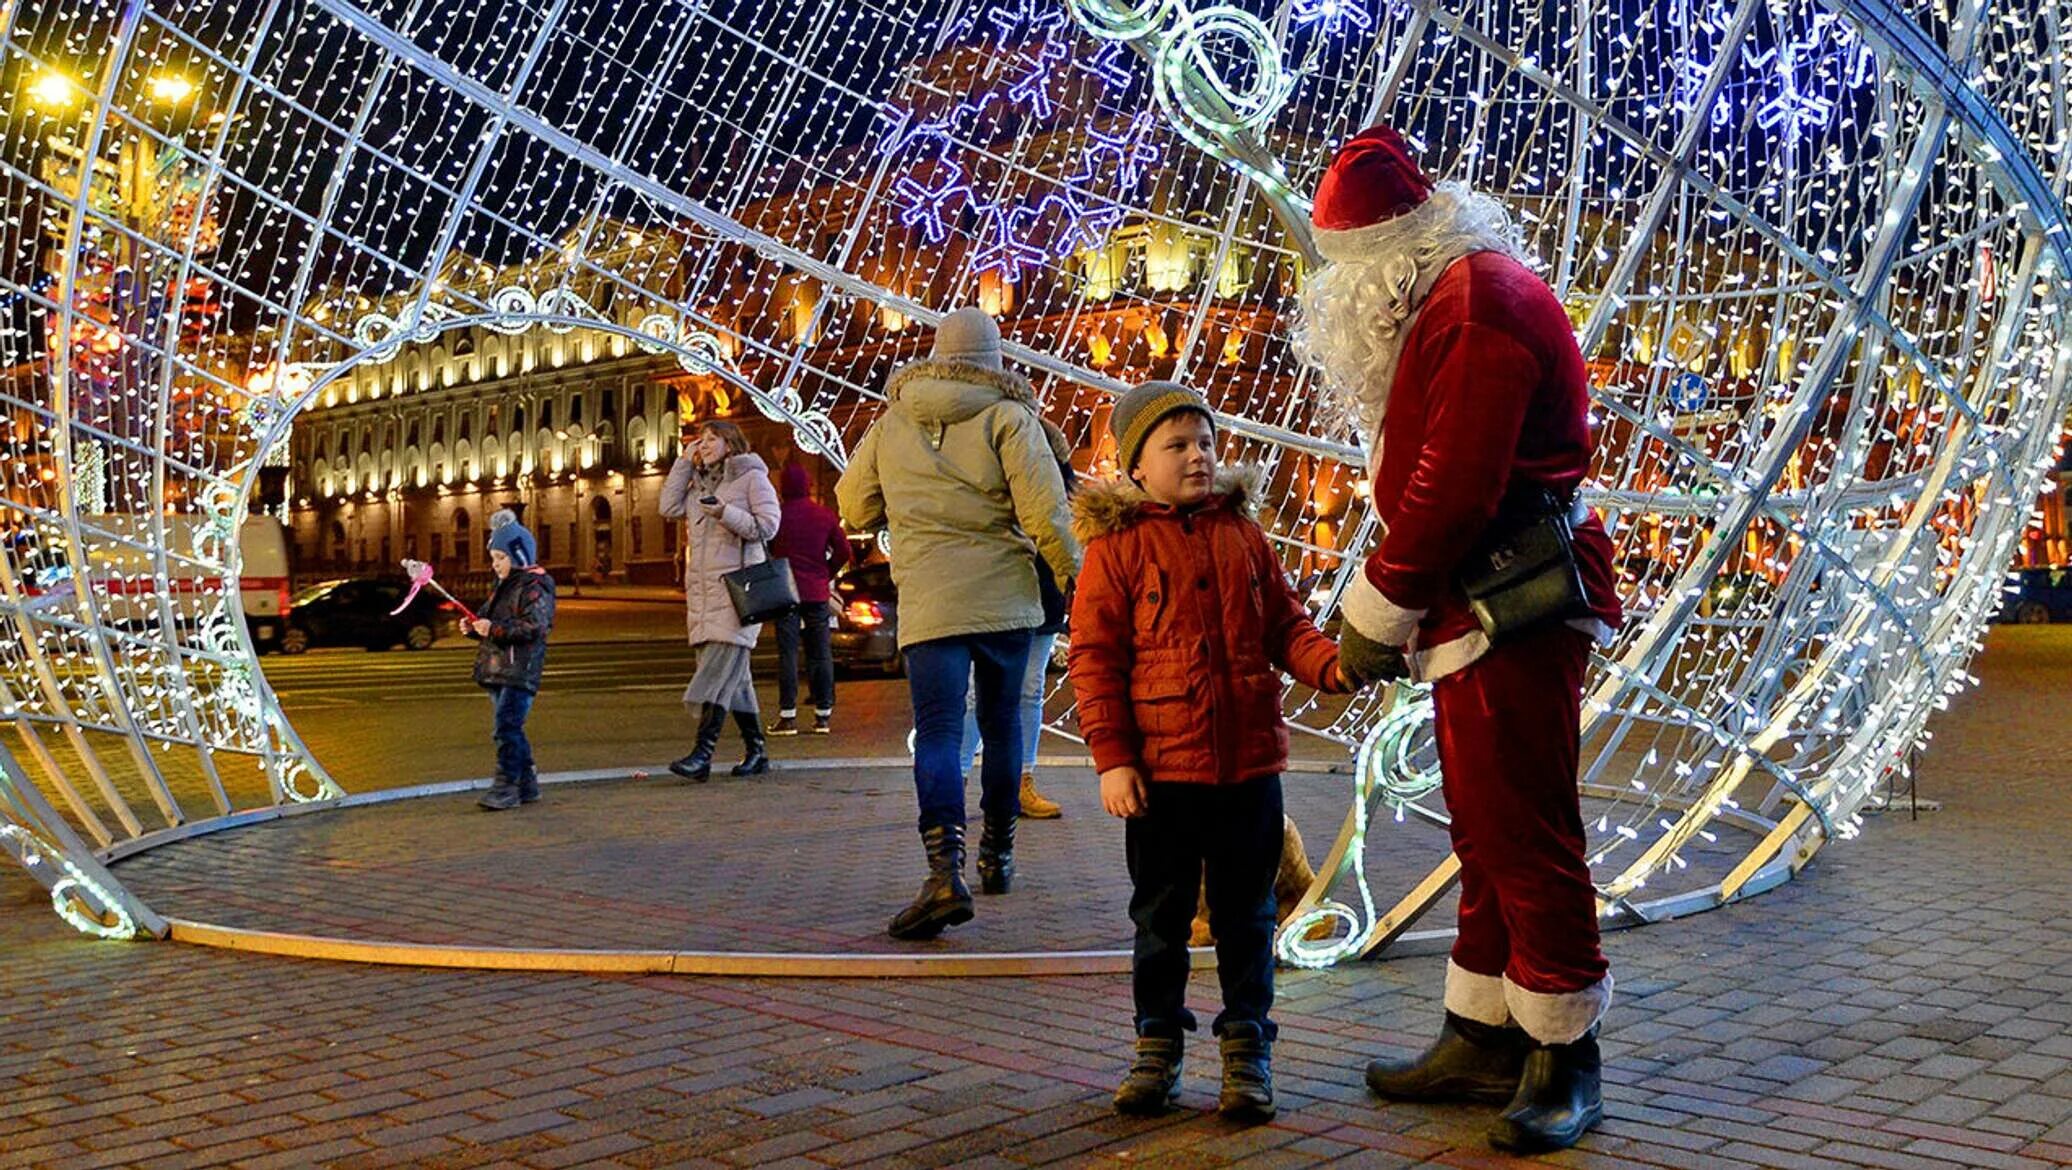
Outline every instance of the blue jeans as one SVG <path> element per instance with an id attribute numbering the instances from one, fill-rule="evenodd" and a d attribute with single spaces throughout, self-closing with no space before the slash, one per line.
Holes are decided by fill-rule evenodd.
<path id="1" fill-rule="evenodd" d="M 1023 751 L 1019 700 L 1027 670 L 1031 637 L 1025 630 L 936 639 L 906 647 L 905 654 L 915 727 L 915 778 L 921 830 L 965 823 L 964 772 L 958 765 L 966 696 L 975 690 L 977 719 L 986 752 L 981 774 L 981 808 L 999 817 L 1019 812 L 1019 769 Z"/>
<path id="2" fill-rule="evenodd" d="M 1039 753 L 1044 698 L 1047 682 L 1047 668 L 1056 634 L 1034 634 L 1031 640 L 1028 661 L 1020 693 L 1020 723 L 1023 735 L 1023 750 L 1018 764 L 1024 773 L 1033 770 Z M 963 774 L 968 775 L 979 750 L 981 739 L 977 721 L 974 688 L 972 701 L 967 703 L 960 752 Z"/>
<path id="3" fill-rule="evenodd" d="M 531 774 L 534 762 L 524 725 L 535 699 L 534 693 L 513 687 L 488 688 L 494 709 L 494 736 L 497 754 L 497 774 L 499 778 L 517 781 Z"/>

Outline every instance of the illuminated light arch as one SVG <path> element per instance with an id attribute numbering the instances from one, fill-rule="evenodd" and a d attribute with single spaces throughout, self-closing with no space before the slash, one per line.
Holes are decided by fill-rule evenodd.
<path id="1" fill-rule="evenodd" d="M 49 45 L 88 43 L 83 121 L 9 104 L 4 120 L 25 143 L 64 139 L 85 159 L 150 146 L 168 180 L 165 199 L 114 201 L 92 181 L 64 185 L 62 156 L 0 166 L 9 199 L 54 227 L 55 272 L 3 287 L 8 460 L 50 475 L 0 484 L 0 524 L 36 534 L 0 554 L 0 717 L 12 730 L 0 816 L 44 860 L 29 869 L 98 921 L 158 928 L 100 862 L 157 834 L 340 791 L 298 741 L 255 666 L 236 606 L 236 526 L 266 459 L 319 391 L 377 392 L 351 371 L 458 327 L 604 331 L 716 375 L 841 460 L 908 325 L 1012 288 L 1009 357 L 1038 374 L 1072 437 L 1088 441 L 1099 395 L 1155 368 L 1201 382 L 1225 418 L 1229 457 L 1265 464 L 1280 489 L 1265 517 L 1290 566 L 1315 580 L 1325 615 L 1374 528 L 1357 495 L 1318 513 L 1304 476 L 1356 476 L 1361 452 L 1316 413 L 1278 320 L 1309 253 L 1299 206 L 1329 143 L 1377 116 L 1402 124 L 1441 171 L 1511 197 L 1591 359 L 1604 440 L 1588 498 L 1612 520 L 1634 622 L 1591 673 L 1583 782 L 1608 920 L 1636 922 L 1744 895 L 1780 880 L 1855 819 L 1963 671 L 2042 476 L 2067 399 L 2065 182 L 2065 3 L 1693 0 L 1648 7 L 1383 4 L 1191 5 L 1184 0 L 960 0 L 829 22 L 829 7 L 750 0 L 732 26 L 646 19 L 640 4 L 490 0 L 495 34 L 475 39 L 351 0 L 239 5 L 165 0 L 0 10 L 0 40 L 26 69 L 50 66 Z M 1356 878 L 1369 834 L 1423 832 L 1440 819 L 1413 697 L 1372 695 L 1342 707 L 1290 695 L 1294 724 L 1345 749 L 1359 800 L 1309 902 L 1334 935 L 1290 956 L 1318 963 L 1404 941 L 1449 881 L 1445 866 L 1378 901 Z M 174 66 L 206 69 L 222 122 L 187 125 L 149 106 L 140 79 Z M 1085 297 L 1087 245 L 1163 232 L 1161 289 L 1130 288 L 1123 264 Z M 121 270 L 211 291 L 227 310 L 176 314 L 122 292 Z M 530 257 L 533 282 L 467 294 L 478 244 Z M 730 77 L 768 99 L 766 124 L 739 127 L 695 97 Z M 487 336 L 469 360 L 478 379 L 544 359 L 534 337 Z M 444 467 L 489 473 L 508 435 L 448 435 Z M 387 488 L 353 441 L 321 472 L 340 492 Z M 762 313 L 755 289 L 810 283 L 812 298 Z M 422 95 L 415 138 L 383 102 L 398 87 Z M 643 244 L 607 237 L 605 209 L 640 216 Z M 1254 89 L 1216 73 L 1232 44 L 1251 60 Z M 413 355 L 377 393 L 422 379 Z M 627 424 L 628 447 L 653 444 L 645 417 Z M 736 183 L 698 169 L 728 158 Z M 1722 825 L 1753 846 L 1706 841 Z"/>

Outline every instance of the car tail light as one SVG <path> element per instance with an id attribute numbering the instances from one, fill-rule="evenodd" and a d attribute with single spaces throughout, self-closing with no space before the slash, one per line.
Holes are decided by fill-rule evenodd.
<path id="1" fill-rule="evenodd" d="M 278 614 L 285 615 L 291 611 L 291 592 L 288 584 L 284 583 L 278 587 L 277 594 Z"/>
<path id="2" fill-rule="evenodd" d="M 884 612 L 882 606 L 875 602 L 864 600 L 853 600 L 848 605 L 846 611 L 849 621 L 860 627 L 874 627 L 884 623 Z"/>

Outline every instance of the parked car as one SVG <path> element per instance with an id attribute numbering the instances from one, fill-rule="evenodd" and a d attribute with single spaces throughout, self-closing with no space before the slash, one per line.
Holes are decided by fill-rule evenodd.
<path id="1" fill-rule="evenodd" d="M 292 598 L 280 647 L 283 653 L 300 654 L 315 646 L 361 646 L 371 651 L 385 651 L 399 644 L 411 650 L 429 649 L 453 624 L 460 610 L 455 604 L 428 593 L 420 593 L 399 613 L 393 614 L 408 592 L 408 582 L 399 576 L 331 580 L 311 586 Z"/>
<path id="2" fill-rule="evenodd" d="M 2062 567 L 2017 570 L 2011 575 L 2004 602 L 1995 615 L 1994 621 L 2033 624 L 2072 620 L 2072 567 Z"/>
<path id="3" fill-rule="evenodd" d="M 853 565 L 837 575 L 832 584 L 832 649 L 836 667 L 849 670 L 874 670 L 897 676 L 904 673 L 904 659 L 897 645 L 897 593 L 888 563 Z"/>

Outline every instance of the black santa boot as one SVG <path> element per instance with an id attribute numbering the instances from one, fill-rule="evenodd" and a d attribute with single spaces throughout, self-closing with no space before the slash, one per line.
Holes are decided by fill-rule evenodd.
<path id="1" fill-rule="evenodd" d="M 1461 1101 L 1503 1104 L 1511 1100 L 1518 1089 L 1532 1041 L 1516 1024 L 1488 1025 L 1447 1010 L 1438 1036 L 1420 1056 L 1408 1061 L 1377 1059 L 1366 1065 L 1366 1083 L 1375 1095 L 1392 1100 L 1430 1102 Z"/>
<path id="2" fill-rule="evenodd" d="M 1533 1045 L 1526 1059 L 1523 1074 L 1512 1101 L 1489 1132 L 1490 1143 L 1498 1149 L 1522 1154 L 1570 1148 L 1601 1119 L 1601 1059 L 1595 1026 L 1583 1036 L 1570 1044 Z"/>
<path id="3" fill-rule="evenodd" d="M 731 774 L 738 777 L 765 774 L 771 765 L 766 751 L 767 743 L 758 712 L 742 712 L 736 711 L 735 721 L 743 737 L 745 752 L 743 761 L 731 769 Z"/>
<path id="4" fill-rule="evenodd" d="M 710 703 L 702 705 L 701 720 L 697 730 L 694 748 L 690 754 L 671 763 L 668 770 L 679 776 L 696 781 L 709 779 L 712 759 L 725 721 L 726 712 L 723 707 Z"/>
<path id="5" fill-rule="evenodd" d="M 969 921 L 973 918 L 973 897 L 962 876 L 965 848 L 964 825 L 942 825 L 923 830 L 922 837 L 930 871 L 914 901 L 888 924 L 888 934 L 895 939 L 910 941 L 934 939 L 947 927 Z"/>

